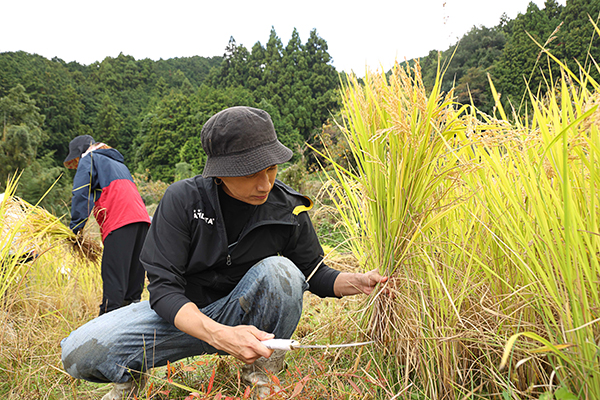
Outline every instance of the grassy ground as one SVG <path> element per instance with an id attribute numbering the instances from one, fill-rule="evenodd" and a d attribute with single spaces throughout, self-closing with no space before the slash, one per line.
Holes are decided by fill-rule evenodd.
<path id="1" fill-rule="evenodd" d="M 72 379 L 63 369 L 60 357 L 60 341 L 76 328 L 95 317 L 101 297 L 101 282 L 98 262 L 88 262 L 73 255 L 70 246 L 64 246 L 64 238 L 32 239 L 33 245 L 50 248 L 34 261 L 22 265 L 17 278 L 9 287 L 0 306 L 0 399 L 100 399 L 111 386 Z M 274 379 L 282 389 L 274 398 L 321 399 L 364 399 L 377 398 L 377 393 L 387 390 L 381 375 L 371 364 L 374 347 L 329 350 L 295 350 L 286 355 L 286 369 Z M 249 389 L 241 383 L 239 374 L 241 362 L 231 357 L 211 355 L 180 360 L 168 366 L 153 369 L 148 372 L 149 382 L 140 399 L 192 399 L 249 398 Z M 306 292 L 304 302 L 304 313 L 293 338 L 302 342 L 322 344 L 352 342 L 360 339 L 357 311 L 361 307 L 359 298 L 323 299 Z M 324 246 L 331 266 L 341 270 L 352 271 L 358 268 L 352 256 L 333 249 L 339 236 L 331 212 L 319 203 L 311 215 L 320 227 L 320 233 L 327 237 Z M 86 229 L 86 236 L 99 242 L 97 227 L 92 222 Z M 312 181 L 307 189 L 317 197 L 318 181 Z M 54 220 L 59 228 L 63 236 L 65 227 Z M 142 299 L 147 299 L 148 294 L 146 290 Z"/>
<path id="2" fill-rule="evenodd" d="M 5 399 L 98 399 L 109 389 L 109 385 L 96 384 L 72 379 L 63 371 L 60 359 L 60 340 L 81 324 L 93 318 L 96 313 L 95 301 L 87 301 L 94 296 L 79 294 L 77 285 L 67 285 L 72 297 L 59 293 L 29 292 L 26 297 L 14 301 L 0 316 L 2 326 L 0 358 L 0 396 Z M 288 353 L 286 360 L 287 368 L 278 378 L 284 393 L 272 398 L 287 398 L 295 394 L 295 398 L 303 399 L 324 398 L 373 398 L 382 385 L 378 380 L 376 372 L 370 370 L 369 354 L 373 349 L 325 350 L 298 350 Z M 150 378 L 144 398 L 163 399 L 207 398 L 231 397 L 244 398 L 246 388 L 240 381 L 239 372 L 240 362 L 232 357 L 205 356 L 181 360 L 168 366 L 154 369 L 148 373 Z M 305 310 L 294 338 L 303 342 L 326 344 L 357 340 L 357 329 L 354 315 L 356 306 L 351 299 L 321 299 L 307 292 L 305 296 Z M 198 397 L 187 397 L 194 391 Z"/>

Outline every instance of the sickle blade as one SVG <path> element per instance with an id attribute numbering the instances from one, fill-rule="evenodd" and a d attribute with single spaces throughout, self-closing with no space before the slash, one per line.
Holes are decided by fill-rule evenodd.
<path id="1" fill-rule="evenodd" d="M 293 348 L 317 349 L 341 348 L 361 346 L 369 344 L 374 343 L 374 341 L 370 341 L 366 342 L 362 342 L 352 343 L 343 344 L 321 345 L 305 345 L 295 344 L 294 343 Z"/>

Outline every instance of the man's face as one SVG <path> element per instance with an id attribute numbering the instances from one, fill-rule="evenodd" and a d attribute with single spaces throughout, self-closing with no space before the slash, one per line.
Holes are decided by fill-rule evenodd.
<path id="1" fill-rule="evenodd" d="M 229 196 L 246 203 L 254 205 L 260 205 L 266 202 L 275 180 L 278 169 L 278 165 L 274 165 L 258 172 L 254 174 L 240 177 L 220 177 L 223 183 L 223 189 Z"/>

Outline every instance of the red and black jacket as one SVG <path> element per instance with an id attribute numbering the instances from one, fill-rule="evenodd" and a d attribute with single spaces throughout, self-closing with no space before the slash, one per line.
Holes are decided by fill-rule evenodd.
<path id="1" fill-rule="evenodd" d="M 92 210 L 100 228 L 103 241 L 112 231 L 129 224 L 140 222 L 150 223 L 150 218 L 132 177 L 124 162 L 124 157 L 115 149 L 110 148 L 94 150 L 83 155 L 79 161 L 73 185 L 73 191 L 70 228 L 76 233 L 83 228 Z"/>
<path id="2" fill-rule="evenodd" d="M 196 177 L 173 183 L 165 193 L 154 215 L 140 258 L 148 276 L 151 307 L 164 319 L 173 323 L 176 314 L 183 305 L 191 301 L 201 308 L 229 294 L 249 269 L 264 258 L 279 255 L 289 258 L 307 278 L 319 266 L 309 282 L 310 291 L 322 297 L 334 297 L 333 284 L 339 272 L 323 264 L 323 251 L 307 212 L 313 206 L 311 201 L 277 180 L 266 202 L 256 208 L 235 244 L 229 245 L 218 197 L 218 189 L 212 178 Z"/>

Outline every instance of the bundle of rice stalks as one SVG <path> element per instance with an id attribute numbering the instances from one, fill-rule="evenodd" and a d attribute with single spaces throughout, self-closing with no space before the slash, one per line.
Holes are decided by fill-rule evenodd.
<path id="1" fill-rule="evenodd" d="M 68 230 L 70 234 L 66 238 L 67 243 L 69 244 L 74 255 L 79 258 L 94 263 L 100 262 L 102 255 L 103 248 L 101 243 L 87 230 L 82 230 L 76 235 L 68 228 L 64 225 L 61 226 Z"/>
<path id="2" fill-rule="evenodd" d="M 441 73 L 430 91 L 425 89 L 418 64 L 413 68 L 406 68 L 396 65 L 391 75 L 367 73 L 362 84 L 353 76 L 344 88 L 344 124 L 342 128 L 354 159 L 353 167 L 346 168 L 335 161 L 329 152 L 321 155 L 331 163 L 333 172 L 324 171 L 329 181 L 327 188 L 348 233 L 348 242 L 360 264 L 368 270 L 379 269 L 380 273 L 389 277 L 388 290 L 414 280 L 412 263 L 426 238 L 438 220 L 457 205 L 446 199 L 450 192 L 448 188 L 440 189 L 445 181 L 458 167 L 452 151 L 459 147 L 453 142 L 464 136 L 465 127 L 460 120 L 465 109 L 454 110 L 451 94 L 441 93 Z M 390 330 L 381 328 L 397 326 L 403 321 L 389 321 L 395 313 L 395 304 L 380 296 L 374 296 L 375 307 L 371 307 L 367 331 L 392 347 L 399 341 L 385 335 Z"/>
<path id="3" fill-rule="evenodd" d="M 94 263 L 100 260 L 102 253 L 102 245 L 97 239 L 93 238 L 91 233 L 84 229 L 77 236 L 56 217 L 42 208 L 31 204 L 15 196 L 9 196 L 3 203 L 2 211 L 4 215 L 2 227 L 2 236 L 7 235 L 10 230 L 16 230 L 11 247 L 16 248 L 23 248 L 38 254 L 58 245 L 66 245 L 67 249 L 79 260 Z"/>

